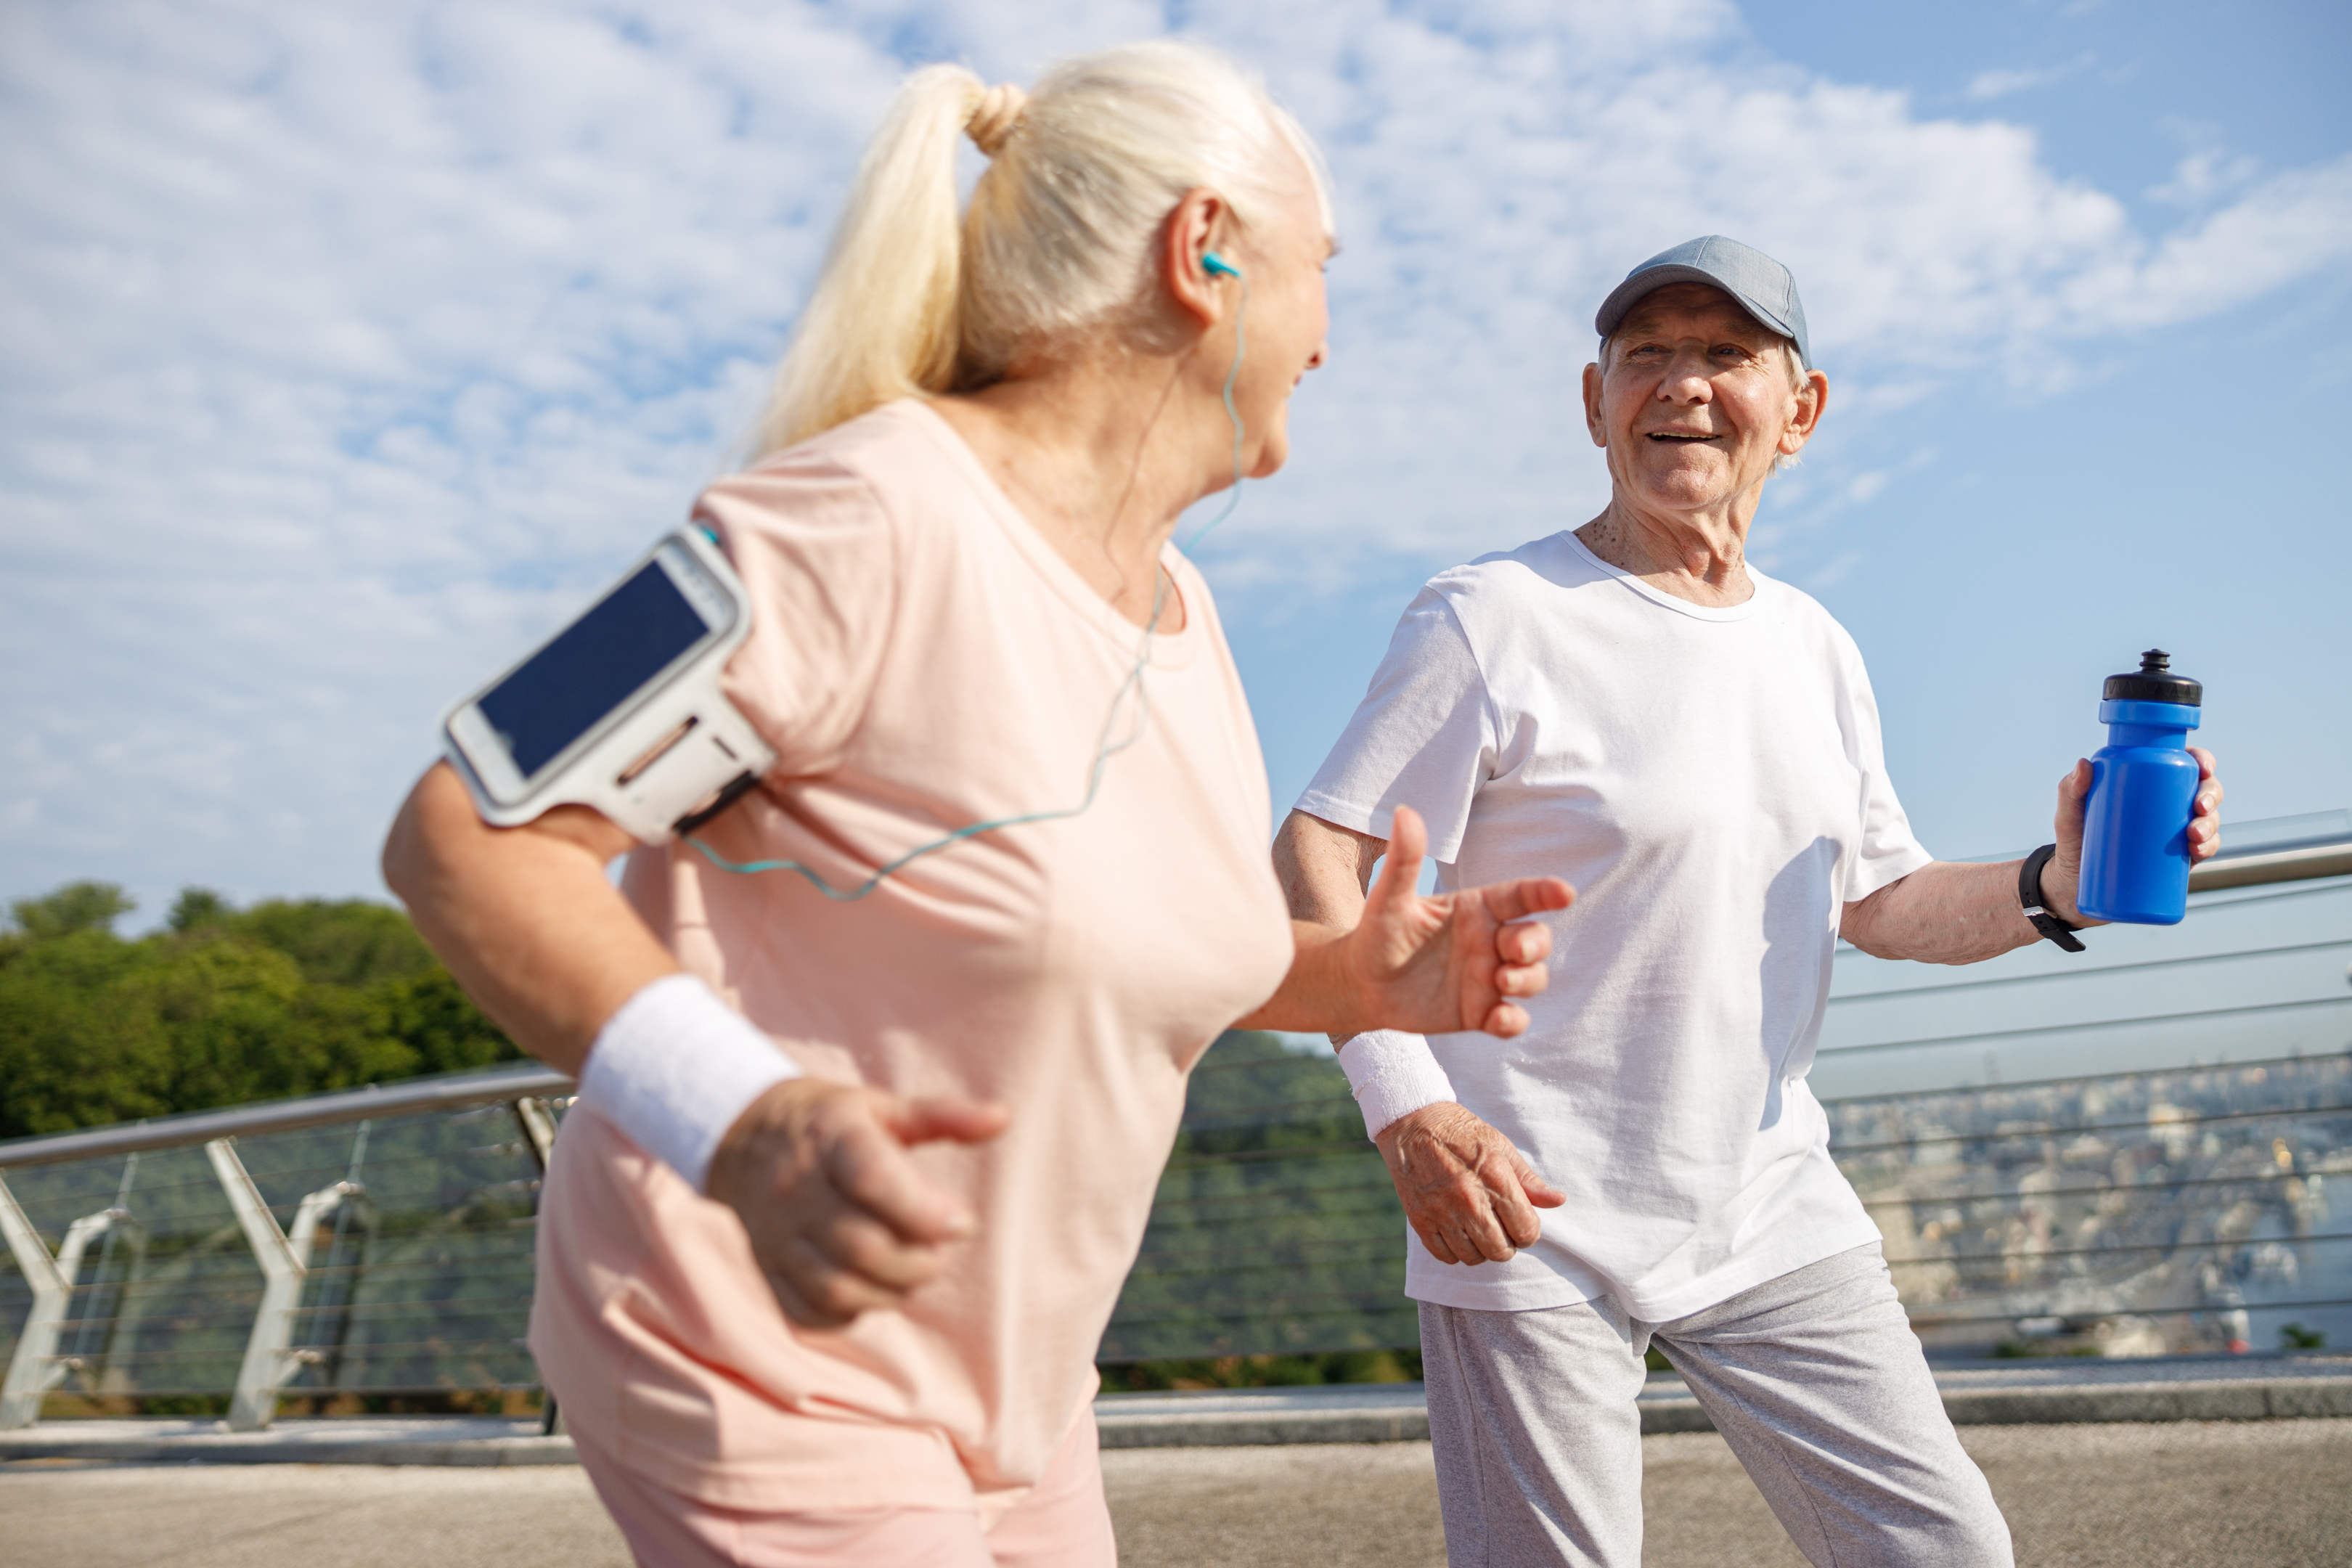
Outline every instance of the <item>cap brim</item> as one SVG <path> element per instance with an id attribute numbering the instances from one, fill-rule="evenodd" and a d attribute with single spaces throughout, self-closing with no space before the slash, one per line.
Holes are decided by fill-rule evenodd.
<path id="1" fill-rule="evenodd" d="M 1643 269 L 1627 278 L 1605 299 L 1594 321 L 1600 337 L 1610 337 L 1638 301 L 1657 289 L 1677 283 L 1696 283 L 1716 289 L 1729 297 L 1761 325 L 1798 344 L 1808 369 L 1811 368 L 1799 334 L 1789 323 L 1720 277 L 1702 268 L 1680 263 L 1671 263 Z"/>

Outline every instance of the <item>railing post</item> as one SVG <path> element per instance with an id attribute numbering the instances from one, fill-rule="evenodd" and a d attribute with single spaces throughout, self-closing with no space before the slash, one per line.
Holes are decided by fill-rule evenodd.
<path id="1" fill-rule="evenodd" d="M 17 1429 L 36 1423 L 70 1290 L 70 1279 L 63 1275 L 11 1194 L 0 1181 L 0 1223 L 16 1263 L 33 1293 L 34 1300 L 15 1351 L 4 1384 L 0 1384 L 0 1429 Z"/>
<path id="2" fill-rule="evenodd" d="M 283 1232 L 235 1152 L 233 1138 L 206 1142 L 205 1150 L 265 1276 L 265 1291 L 252 1328 L 233 1396 L 228 1424 L 234 1430 L 260 1430 L 271 1423 L 278 1393 L 308 1357 L 289 1344 L 307 1275 L 310 1255 L 321 1217 L 330 1210 L 361 1192 L 357 1184 L 347 1181 L 306 1195 L 299 1204 L 291 1234 Z"/>
<path id="3" fill-rule="evenodd" d="M 543 1180 L 551 1164 L 558 1127 L 556 1119 L 545 1097 L 523 1096 L 508 1103 Z M 555 1394 L 542 1386 L 543 1410 L 541 1426 L 542 1436 L 560 1436 L 565 1430 Z M 533 1202 L 534 1217 L 538 1208 L 538 1195 L 535 1192 Z"/>
<path id="4" fill-rule="evenodd" d="M 527 1096 L 509 1100 L 509 1104 L 528 1147 L 542 1174 L 549 1168 L 557 1132 L 557 1122 L 544 1098 Z"/>
<path id="5" fill-rule="evenodd" d="M 131 1218 L 126 1211 L 115 1207 L 73 1220 L 55 1260 L 5 1185 L 0 1180 L 0 1226 L 35 1299 L 0 1390 L 0 1430 L 25 1428 L 36 1424 L 45 1393 L 61 1383 L 73 1363 L 57 1354 L 57 1347 L 82 1258 L 91 1239 Z"/>

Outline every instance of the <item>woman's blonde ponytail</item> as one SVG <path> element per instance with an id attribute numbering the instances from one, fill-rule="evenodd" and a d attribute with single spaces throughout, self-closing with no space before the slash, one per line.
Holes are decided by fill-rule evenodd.
<path id="1" fill-rule="evenodd" d="M 904 395 L 946 391 L 955 374 L 961 337 L 961 249 L 956 177 L 958 142 L 987 89 L 978 77 L 961 67 L 936 64 L 915 72 L 901 89 L 865 157 L 819 280 L 803 311 L 756 441 L 761 453 L 778 450 Z"/>
<path id="2" fill-rule="evenodd" d="M 1327 181 L 1312 142 L 1255 79 L 1200 45 L 1164 38 L 1067 60 L 1047 71 L 1031 95 L 984 84 L 961 67 L 929 66 L 909 78 L 864 159 L 839 230 L 782 367 L 756 442 L 761 457 L 904 396 L 976 389 L 1014 373 L 1019 363 L 1108 335 L 1128 347 L 1154 347 L 1166 324 L 1154 239 L 1188 189 L 1210 188 L 1223 195 L 1244 243 L 1303 171 L 1313 182 L 1327 235 L 1331 224 Z M 959 139 L 968 132 L 992 159 L 960 224 L 955 177 Z"/>

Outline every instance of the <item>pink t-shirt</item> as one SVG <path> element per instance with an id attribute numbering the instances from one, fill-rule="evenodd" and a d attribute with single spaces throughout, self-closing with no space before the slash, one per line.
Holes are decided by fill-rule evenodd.
<path id="1" fill-rule="evenodd" d="M 988 1098 L 1014 1108 L 1010 1131 L 979 1148 L 929 1143 L 914 1154 L 924 1173 L 975 1205 L 981 1228 L 906 1310 L 867 1314 L 838 1332 L 794 1328 L 773 1302 L 732 1211 L 702 1198 L 586 1105 L 567 1117 L 543 1197 L 531 1345 L 569 1422 L 614 1458 L 667 1487 L 712 1504 L 763 1510 L 1000 1506 L 1036 1479 L 1097 1386 L 1091 1359 L 1139 1245 L 1194 1062 L 1220 1030 L 1271 995 L 1288 968 L 1293 939 L 1267 853 L 1268 787 L 1244 697 L 1203 581 L 1172 549 L 1164 559 L 1184 600 L 1185 629 L 1153 639 L 1139 737 L 1107 762 L 1097 798 L 1082 816 L 989 831 L 911 863 L 858 902 L 830 902 L 795 873 L 724 874 L 683 845 L 631 858 L 625 889 L 683 963 L 817 1076 L 911 1094 Z M 966 824 L 1077 805 L 1141 638 L 1022 518 L 953 430 L 923 403 L 904 400 L 828 432 L 710 489 L 697 513 L 719 531 L 756 605 L 757 628 L 729 670 L 730 694 L 781 755 L 765 785 L 701 834 L 731 860 L 792 858 L 845 889 L 896 856 Z M 1137 712 L 1130 694 L 1113 737 L 1127 735 Z"/>

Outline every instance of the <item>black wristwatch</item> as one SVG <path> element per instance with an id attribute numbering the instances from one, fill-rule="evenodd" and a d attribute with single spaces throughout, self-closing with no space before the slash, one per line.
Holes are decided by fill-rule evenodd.
<path id="1" fill-rule="evenodd" d="M 2057 944 L 2062 950 L 2071 952 L 2085 952 L 2084 946 L 2074 934 L 2079 929 L 2047 910 L 2041 889 L 2042 872 L 2055 852 L 2055 845 L 2045 845 L 2032 852 L 2021 865 L 2018 891 L 2022 910 L 2041 936 Z"/>

